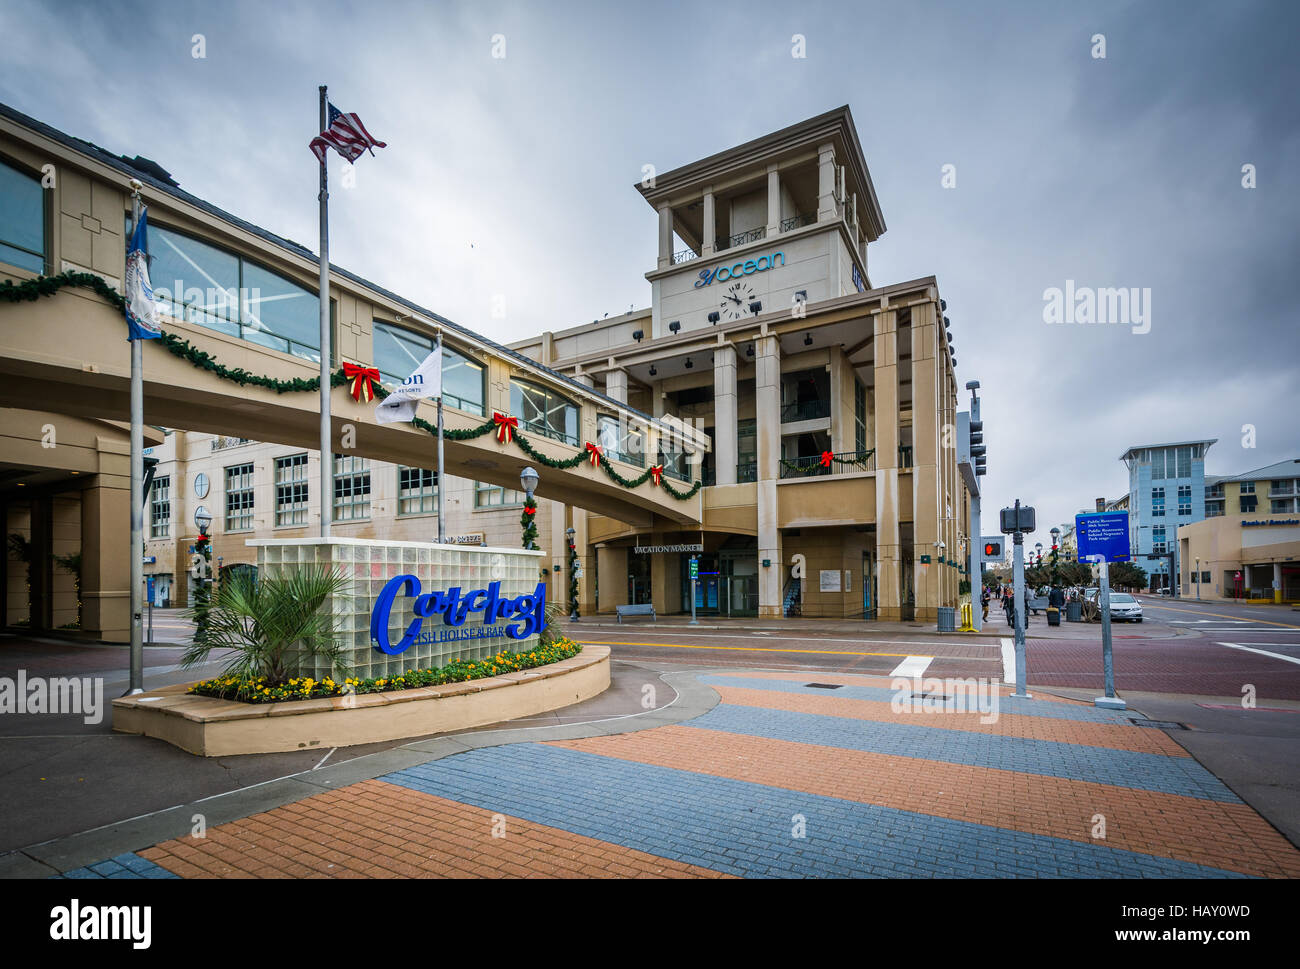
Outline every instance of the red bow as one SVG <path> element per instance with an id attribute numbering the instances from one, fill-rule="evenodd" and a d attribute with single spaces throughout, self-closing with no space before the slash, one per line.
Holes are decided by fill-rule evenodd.
<path id="1" fill-rule="evenodd" d="M 601 446 L 588 442 L 586 445 L 586 449 L 589 454 L 591 463 L 593 467 L 598 467 L 603 453 Z"/>
<path id="2" fill-rule="evenodd" d="M 497 439 L 499 443 L 507 444 L 512 441 L 514 432 L 518 427 L 518 419 L 514 417 L 502 414 L 498 412 L 494 412 L 493 419 L 497 426 Z"/>
<path id="3" fill-rule="evenodd" d="M 833 453 L 830 451 L 825 451 L 821 453 L 820 466 L 828 469 L 831 465 L 833 457 Z"/>
<path id="4" fill-rule="evenodd" d="M 372 382 L 381 380 L 380 372 L 375 368 L 362 367 L 348 362 L 343 362 L 343 371 L 345 378 L 351 382 L 350 390 L 354 400 L 360 402 L 363 392 L 367 402 L 374 400 L 374 394 Z"/>
<path id="5" fill-rule="evenodd" d="M 523 514 L 527 516 L 531 516 L 535 514 L 536 510 L 536 506 L 530 507 L 526 505 L 523 510 Z"/>
<path id="6" fill-rule="evenodd" d="M 649 469 L 653 482 L 656 486 L 661 484 L 663 469 L 663 465 L 659 465 L 655 466 L 651 466 Z"/>

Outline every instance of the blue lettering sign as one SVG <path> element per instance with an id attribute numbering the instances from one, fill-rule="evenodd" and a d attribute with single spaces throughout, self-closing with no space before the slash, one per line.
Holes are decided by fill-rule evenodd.
<path id="1" fill-rule="evenodd" d="M 428 635 L 421 636 L 421 627 L 425 619 L 440 615 L 445 626 L 462 627 L 471 613 L 482 613 L 483 627 L 465 630 L 444 630 L 437 640 L 448 641 L 455 639 L 487 638 L 503 634 L 514 640 L 526 639 L 545 628 L 545 584 L 539 581 L 533 593 L 513 598 L 500 596 L 500 581 L 493 581 L 488 587 L 463 594 L 459 586 L 440 592 L 421 593 L 421 583 L 415 575 L 394 576 L 382 589 L 372 609 L 370 631 L 375 650 L 390 655 L 400 654 L 417 642 L 427 643 L 432 641 Z M 396 645 L 390 641 L 388 630 L 393 605 L 399 595 L 415 599 L 412 608 L 415 616 Z"/>
<path id="2" fill-rule="evenodd" d="M 763 256 L 755 260 L 747 260 L 742 263 L 737 263 L 730 267 L 724 266 L 699 271 L 699 278 L 694 284 L 695 288 L 705 287 L 716 281 L 724 281 L 777 267 L 779 258 L 781 267 L 785 265 L 785 258 L 783 252 L 776 252 L 768 256 Z"/>

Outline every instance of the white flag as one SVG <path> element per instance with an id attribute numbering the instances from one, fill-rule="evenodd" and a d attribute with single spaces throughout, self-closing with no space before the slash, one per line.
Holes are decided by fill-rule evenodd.
<path id="1" fill-rule="evenodd" d="M 442 355 L 436 348 L 399 387 L 377 405 L 375 412 L 376 421 L 383 424 L 413 421 L 419 400 L 441 397 L 442 388 Z"/>

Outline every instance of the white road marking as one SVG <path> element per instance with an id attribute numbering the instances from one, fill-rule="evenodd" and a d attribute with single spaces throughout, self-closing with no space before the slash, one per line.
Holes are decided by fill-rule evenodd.
<path id="1" fill-rule="evenodd" d="M 933 656 L 913 655 L 905 658 L 891 673 L 891 677 L 921 677 L 932 661 Z"/>
<path id="2" fill-rule="evenodd" d="M 326 754 L 311 770 L 314 771 L 319 769 L 338 748 L 334 747 L 329 750 Z"/>
<path id="3" fill-rule="evenodd" d="M 1254 653 L 1300 665 L 1300 658 L 1295 657 L 1264 650 L 1252 648 L 1242 644 L 1219 642 L 1218 645 Z"/>
<path id="4" fill-rule="evenodd" d="M 1003 682 L 1012 685 L 1016 684 L 1015 650 L 1013 638 L 1001 638 L 1000 643 L 1003 671 Z"/>

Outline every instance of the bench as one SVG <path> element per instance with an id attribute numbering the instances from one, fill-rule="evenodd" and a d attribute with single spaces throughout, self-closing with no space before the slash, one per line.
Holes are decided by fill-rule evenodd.
<path id="1" fill-rule="evenodd" d="M 624 616 L 648 616 L 654 621 L 658 621 L 653 605 L 648 604 L 626 605 L 616 605 L 617 620 L 620 624 L 623 620 Z"/>

